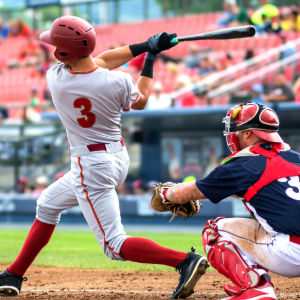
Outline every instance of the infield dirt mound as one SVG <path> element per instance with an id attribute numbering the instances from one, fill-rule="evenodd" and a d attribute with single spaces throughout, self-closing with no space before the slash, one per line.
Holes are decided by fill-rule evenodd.
<path id="1" fill-rule="evenodd" d="M 178 274 L 174 272 L 125 272 L 75 269 L 69 269 L 46 267 L 34 267 L 30 268 L 26 275 L 29 281 L 23 283 L 23 289 L 18 299 L 67 299 L 71 300 L 84 299 L 169 299 L 170 293 L 177 284 L 178 278 Z M 222 287 L 224 283 L 231 283 L 225 278 L 216 272 L 207 272 L 200 280 L 195 289 L 195 294 L 187 299 L 221 299 L 226 297 Z M 300 278 L 284 278 L 276 275 L 272 275 L 273 280 L 279 300 L 296 299 L 300 299 Z M 0 269 L 5 269 L 7 265 L 1 265 Z"/>

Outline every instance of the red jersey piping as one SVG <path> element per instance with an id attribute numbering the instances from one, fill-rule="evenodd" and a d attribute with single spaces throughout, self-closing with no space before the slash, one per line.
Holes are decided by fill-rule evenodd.
<path id="1" fill-rule="evenodd" d="M 98 69 L 98 66 L 97 66 L 91 70 L 87 71 L 79 72 L 74 72 L 69 69 L 68 70 L 69 73 L 72 74 L 76 75 L 79 74 L 88 74 L 93 72 Z"/>

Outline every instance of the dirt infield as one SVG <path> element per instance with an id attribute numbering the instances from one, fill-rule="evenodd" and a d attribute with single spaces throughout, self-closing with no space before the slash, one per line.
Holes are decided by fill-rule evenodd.
<path id="1" fill-rule="evenodd" d="M 23 283 L 23 290 L 19 299 L 67 299 L 71 300 L 84 299 L 169 299 L 170 293 L 177 284 L 178 278 L 178 274 L 171 272 L 128 272 L 106 271 L 56 268 L 40 267 L 31 267 L 27 273 L 28 281 Z M 187 299 L 221 299 L 226 297 L 222 287 L 224 283 L 230 282 L 216 272 L 209 272 L 202 277 L 196 287 L 195 294 Z M 292 279 L 272 275 L 273 280 L 279 300 L 300 299 L 300 278 Z M 8 266 L 2 265 L 0 269 L 4 269 Z"/>

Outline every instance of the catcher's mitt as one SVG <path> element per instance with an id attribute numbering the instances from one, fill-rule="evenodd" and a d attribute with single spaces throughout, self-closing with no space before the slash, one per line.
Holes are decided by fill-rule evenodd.
<path id="1" fill-rule="evenodd" d="M 162 212 L 170 211 L 174 214 L 173 215 L 169 222 L 170 223 L 175 217 L 177 215 L 185 219 L 189 218 L 198 213 L 202 205 L 198 200 L 194 201 L 191 201 L 184 204 L 173 204 L 167 200 L 166 199 L 162 193 L 162 188 L 167 188 L 167 189 L 177 184 L 170 182 L 166 182 L 168 183 L 161 183 L 157 184 L 152 196 L 151 203 L 153 208 L 157 211 Z"/>

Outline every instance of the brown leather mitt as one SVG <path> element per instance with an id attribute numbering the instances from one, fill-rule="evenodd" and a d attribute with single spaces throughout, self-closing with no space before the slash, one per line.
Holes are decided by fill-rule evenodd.
<path id="1" fill-rule="evenodd" d="M 175 217 L 177 215 L 185 219 L 189 218 L 198 213 L 201 207 L 202 207 L 201 202 L 200 204 L 198 200 L 194 201 L 191 201 L 184 204 L 173 204 L 169 201 L 165 199 L 164 195 L 162 193 L 162 188 L 169 188 L 177 184 L 170 182 L 166 182 L 168 183 L 161 183 L 157 184 L 152 196 L 151 203 L 153 208 L 157 211 L 162 212 L 170 211 L 174 214 L 173 215 L 169 222 L 171 222 Z"/>

